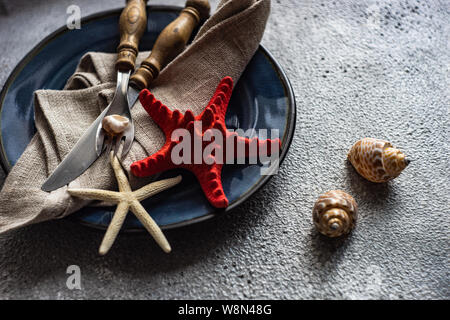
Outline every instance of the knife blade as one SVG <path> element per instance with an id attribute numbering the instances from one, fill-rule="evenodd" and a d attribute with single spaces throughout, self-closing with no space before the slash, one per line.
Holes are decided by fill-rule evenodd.
<path id="1" fill-rule="evenodd" d="M 210 8 L 208 1 L 200 0 L 191 0 L 187 2 L 186 7 L 175 20 L 168 25 L 164 29 L 158 37 L 150 54 L 141 64 L 141 65 L 131 77 L 127 94 L 127 98 L 130 108 L 133 108 L 139 96 L 141 88 L 147 88 L 152 81 L 159 75 L 160 70 L 165 66 L 183 50 L 194 29 L 200 22 L 208 17 Z M 98 157 L 96 150 L 96 134 L 101 121 L 110 108 L 106 108 L 90 126 L 68 154 L 42 186 L 41 189 L 48 192 L 55 190 L 68 184 L 87 170 Z"/>
<path id="2" fill-rule="evenodd" d="M 127 97 L 128 103 L 131 109 L 133 107 L 138 99 L 140 91 L 142 91 L 136 88 L 135 88 L 133 84 L 130 84 L 128 88 Z"/>
<path id="3" fill-rule="evenodd" d="M 98 157 L 95 151 L 96 133 L 101 120 L 108 110 L 110 108 L 106 108 L 100 115 L 91 125 L 78 141 L 69 153 L 57 167 L 51 175 L 42 186 L 41 189 L 48 192 L 55 190 L 71 182 L 87 169 Z"/>

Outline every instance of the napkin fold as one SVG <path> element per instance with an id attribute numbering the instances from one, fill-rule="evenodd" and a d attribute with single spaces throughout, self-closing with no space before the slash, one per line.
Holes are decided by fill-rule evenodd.
<path id="1" fill-rule="evenodd" d="M 7 177 L 0 194 L 0 233 L 30 224 L 63 217 L 93 203 L 69 196 L 67 188 L 89 188 L 112 189 L 117 188 L 107 157 L 103 154 L 94 164 L 79 177 L 67 186 L 49 193 L 41 191 L 42 184 L 69 152 L 81 136 L 111 100 L 114 94 L 116 75 L 114 67 L 116 55 L 96 52 L 90 52 L 83 56 L 63 90 L 36 90 L 34 100 L 36 133 L 20 158 Z M 217 85 L 224 76 L 231 76 L 236 82 L 257 49 L 262 36 L 270 10 L 270 0 L 221 0 L 215 13 L 204 23 L 192 43 L 160 73 L 159 78 L 152 84 L 151 92 L 170 108 L 182 111 L 190 109 L 197 115 L 206 106 Z M 132 110 L 135 127 L 135 141 L 129 153 L 122 163 L 128 170 L 131 163 L 144 158 L 159 150 L 166 139 L 162 132 L 138 103 Z M 130 174 L 134 188 L 147 183 L 147 179 L 137 179 Z M 144 52 L 138 55 L 137 64 L 147 56 L 149 52 Z"/>

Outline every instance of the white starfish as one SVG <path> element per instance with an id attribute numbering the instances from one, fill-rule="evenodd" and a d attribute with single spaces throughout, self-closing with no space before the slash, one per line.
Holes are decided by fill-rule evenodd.
<path id="1" fill-rule="evenodd" d="M 111 151 L 110 161 L 118 183 L 119 192 L 97 189 L 69 189 L 68 191 L 71 195 L 85 199 L 100 200 L 117 203 L 117 208 L 105 234 L 99 250 L 100 255 L 104 255 L 109 251 L 121 228 L 127 215 L 128 211 L 132 211 L 139 220 L 163 250 L 168 254 L 171 250 L 170 245 L 159 227 L 144 208 L 140 202 L 141 201 L 173 186 L 179 183 L 182 178 L 180 176 L 151 183 L 133 192 L 128 180 L 117 158 Z"/>

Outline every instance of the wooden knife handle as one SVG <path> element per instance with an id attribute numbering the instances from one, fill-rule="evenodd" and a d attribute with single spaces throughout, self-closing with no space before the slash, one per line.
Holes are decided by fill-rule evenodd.
<path id="1" fill-rule="evenodd" d="M 182 52 L 194 29 L 199 23 L 209 17 L 210 5 L 208 0 L 188 0 L 185 7 L 177 18 L 168 25 L 165 28 L 158 37 L 149 56 L 142 62 L 138 70 L 131 76 L 130 80 L 137 88 L 141 90 L 148 87 L 152 81 L 158 77 L 160 71 L 175 57 Z"/>
<path id="2" fill-rule="evenodd" d="M 147 22 L 146 5 L 147 0 L 127 0 L 126 6 L 121 13 L 119 21 L 120 43 L 117 49 L 118 53 L 116 64 L 116 69 L 122 71 L 134 70 L 136 57 L 137 57 L 139 41 L 145 30 Z"/>

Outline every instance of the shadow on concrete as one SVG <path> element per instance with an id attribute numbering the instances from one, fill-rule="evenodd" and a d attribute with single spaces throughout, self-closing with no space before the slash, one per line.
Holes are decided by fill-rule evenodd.
<path id="1" fill-rule="evenodd" d="M 369 181 L 357 173 L 357 172 L 351 164 L 350 161 L 346 160 L 346 169 L 348 185 L 348 193 L 354 197 L 357 203 L 370 203 L 373 209 L 382 209 L 388 204 L 387 199 L 395 197 L 396 192 L 391 183 L 376 183 Z"/>

